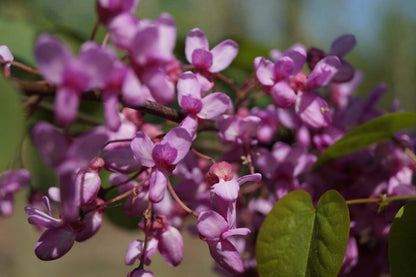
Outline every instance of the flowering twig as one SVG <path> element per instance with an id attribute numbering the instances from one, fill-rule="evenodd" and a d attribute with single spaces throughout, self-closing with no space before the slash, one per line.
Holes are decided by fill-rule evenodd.
<path id="1" fill-rule="evenodd" d="M 31 73 L 39 75 L 41 73 L 36 69 L 34 68 L 19 62 L 15 61 L 11 61 L 10 63 L 11 65 L 19 68 Z"/>
<path id="2" fill-rule="evenodd" d="M 387 205 L 390 203 L 395 201 L 410 200 L 416 199 L 416 195 L 404 195 L 388 197 L 384 195 L 381 195 L 377 198 L 365 198 L 349 200 L 346 201 L 347 205 L 362 204 L 372 203 L 376 203 L 382 205 Z"/>
<path id="3" fill-rule="evenodd" d="M 149 201 L 147 210 L 143 213 L 145 226 L 145 233 L 144 244 L 142 252 L 140 259 L 140 263 L 138 269 L 143 269 L 144 265 L 145 256 L 149 238 L 149 234 L 151 230 L 153 223 L 153 205 L 151 201 Z M 150 224 L 147 224 L 149 220 L 151 221 Z"/>

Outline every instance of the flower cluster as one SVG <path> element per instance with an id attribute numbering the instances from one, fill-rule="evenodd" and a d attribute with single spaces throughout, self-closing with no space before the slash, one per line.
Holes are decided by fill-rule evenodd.
<path id="1" fill-rule="evenodd" d="M 139 19 L 133 14 L 140 0 L 97 0 L 96 5 L 99 23 L 105 27 L 109 38 L 100 45 L 91 40 L 83 43 L 76 57 L 63 42 L 47 34 L 41 34 L 36 41 L 35 54 L 39 71 L 48 86 L 55 90 L 55 126 L 45 121 L 37 122 L 32 129 L 32 139 L 43 159 L 55 171 L 59 181 L 56 187 L 51 187 L 41 202 L 25 208 L 30 223 L 43 231 L 35 247 L 35 254 L 42 260 L 58 259 L 67 253 L 76 241 L 84 241 L 97 233 L 108 205 L 120 201 L 127 217 L 141 219 L 138 227 L 144 235 L 126 246 L 125 265 L 139 263 L 127 276 L 153 276 L 153 271 L 143 268 L 151 264 L 150 256 L 158 251 L 170 266 L 178 266 L 185 254 L 181 232 L 188 215 L 195 216 L 191 232 L 206 242 L 218 272 L 226 276 L 240 275 L 257 276 L 255 253 L 255 240 L 262 222 L 275 203 L 290 191 L 301 189 L 308 191 L 315 201 L 328 189 L 336 189 L 346 198 L 368 198 L 383 194 L 390 196 L 416 193 L 412 180 L 416 164 L 402 148 L 413 149 L 413 139 L 404 133 L 396 134 L 395 139 L 374 145 L 312 170 L 319 154 L 342 137 L 352 128 L 386 113 L 375 106 L 386 89 L 382 83 L 364 99 L 353 95 L 362 79 L 362 73 L 356 70 L 343 58 L 355 45 L 354 35 L 344 35 L 333 41 L 329 52 L 296 44 L 286 51 L 272 50 L 270 58 L 258 57 L 254 59 L 254 71 L 240 89 L 219 72 L 229 67 L 238 53 L 238 44 L 232 40 L 225 40 L 211 49 L 204 33 L 197 28 L 190 31 L 185 40 L 185 61 L 178 60 L 173 53 L 176 42 L 176 25 L 171 15 L 163 14 L 156 20 Z M 387 272 L 385 256 L 372 262 L 367 257 L 386 251 L 388 229 L 396 207 L 390 206 L 378 215 L 372 210 L 351 208 L 351 233 L 340 276 L 372 276 Z M 0 213 L 7 216 L 12 213 L 13 193 L 30 183 L 29 173 L 22 169 L 17 171 L 6 171 L 0 175 Z M 103 105 L 105 124 L 80 134 L 73 131 L 81 101 L 86 98 L 101 101 Z M 0 61 L 8 77 L 13 56 L 6 46 L 0 46 Z M 269 97 L 269 105 L 265 108 L 252 106 L 250 94 Z M 227 92 L 216 91 L 216 80 L 224 81 L 235 93 L 233 102 Z M 159 125 L 151 123 L 143 113 L 158 115 L 167 120 Z M 202 136 L 202 130 L 218 132 L 218 138 Z M 50 198 L 58 209 L 53 217 Z M 103 177 L 102 171 L 110 172 L 109 179 Z"/>

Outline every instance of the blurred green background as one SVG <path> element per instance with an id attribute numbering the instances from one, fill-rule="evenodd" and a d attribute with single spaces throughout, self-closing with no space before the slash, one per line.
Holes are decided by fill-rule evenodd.
<path id="1" fill-rule="evenodd" d="M 209 0 L 141 0 L 137 13 L 138 17 L 155 19 L 163 12 L 168 12 L 175 18 L 178 32 L 176 52 L 179 58 L 183 60 L 184 39 L 189 30 L 198 27 L 204 31 L 212 46 L 228 37 L 235 40 L 240 44 L 240 52 L 232 67 L 224 73 L 240 81 L 253 70 L 253 59 L 257 56 L 267 56 L 269 50 L 273 48 L 284 50 L 298 41 L 308 47 L 314 46 L 327 51 L 333 39 L 342 34 L 351 33 L 356 35 L 358 45 L 346 58 L 355 68 L 364 72 L 365 80 L 356 92 L 364 96 L 382 81 L 387 84 L 387 93 L 380 104 L 387 110 L 393 99 L 399 99 L 403 110 L 416 111 L 416 1 L 410 0 L 395 1 L 381 0 L 342 0 L 338 1 L 322 0 Z M 0 219 L 0 276 L 124 276 L 131 268 L 123 264 L 126 247 L 131 240 L 143 237 L 140 232 L 121 229 L 106 221 L 98 235 L 84 243 L 78 244 L 65 256 L 58 261 L 48 262 L 39 261 L 32 251 L 40 234 L 26 222 L 26 216 L 22 209 L 28 191 L 19 193 L 14 216 L 10 219 Z M 93 0 L 0 0 L 0 45 L 7 44 L 17 60 L 35 66 L 32 50 L 35 38 L 41 32 L 51 33 L 66 41 L 76 53 L 80 44 L 88 38 L 96 20 Z M 186 238 L 184 264 L 172 270 L 159 256 L 155 258 L 151 268 L 159 276 L 216 276 L 211 270 L 212 263 L 205 243 L 193 238 L 185 230 Z M 53 174 L 39 159 L 26 136 L 22 160 L 34 175 L 33 185 L 42 190 L 55 183 Z M 11 124 L 5 125 L 10 118 L 0 110 L 0 125 L 9 130 Z M 22 78 L 33 78 L 15 69 L 14 74 Z M 104 35 L 102 27 L 96 39 L 101 39 Z M 4 139 L 9 134 L 3 131 L 1 135 Z M 3 138 L 0 143 L 6 143 Z"/>

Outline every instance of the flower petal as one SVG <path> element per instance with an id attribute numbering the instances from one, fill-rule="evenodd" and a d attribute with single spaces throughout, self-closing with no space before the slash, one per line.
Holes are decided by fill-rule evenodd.
<path id="1" fill-rule="evenodd" d="M 207 210 L 209 211 L 204 211 L 199 214 L 197 223 L 197 227 L 200 235 L 202 235 L 206 240 L 211 241 L 218 241 L 222 233 L 228 229 L 228 224 L 223 216 L 212 210 Z"/>
<path id="2" fill-rule="evenodd" d="M 213 119 L 217 117 L 227 111 L 230 105 L 231 101 L 229 97 L 225 94 L 220 92 L 215 92 L 217 93 L 212 93 L 208 95 L 202 99 L 202 110 L 198 113 L 198 117 L 205 119 Z"/>
<path id="3" fill-rule="evenodd" d="M 182 260 L 183 256 L 183 249 L 184 251 L 183 241 L 182 237 L 180 233 L 176 228 L 170 226 L 158 236 L 159 243 L 158 244 L 158 249 L 160 253 L 167 263 L 171 266 L 176 266 L 180 264 Z"/>
<path id="4" fill-rule="evenodd" d="M 38 258 L 42 260 L 52 260 L 57 259 L 61 257 L 67 253 L 72 247 L 74 243 L 75 239 L 75 234 L 68 228 L 63 227 L 56 229 L 49 229 L 44 232 L 41 236 L 36 244 L 35 249 L 35 253 Z"/>
<path id="5" fill-rule="evenodd" d="M 313 70 L 309 76 L 305 86 L 309 89 L 314 89 L 322 87 L 329 83 L 334 75 L 336 74 L 341 64 L 339 58 L 335 56 L 328 56 L 318 62 Z"/>
<path id="6" fill-rule="evenodd" d="M 78 92 L 70 88 L 64 87 L 60 87 L 62 88 L 58 88 L 55 100 L 55 117 L 58 124 L 65 126 L 67 126 L 74 121 L 77 115 L 80 100 L 79 97 Z"/>
<path id="7" fill-rule="evenodd" d="M 212 65 L 209 70 L 210 72 L 215 73 L 223 70 L 228 67 L 237 55 L 238 53 L 238 44 L 232 40 L 225 40 L 213 48 L 210 52 L 212 53 L 213 57 L 213 61 Z"/>
<path id="8" fill-rule="evenodd" d="M 149 167 L 153 167 L 155 164 L 152 157 L 152 153 L 154 146 L 154 145 L 150 138 L 143 132 L 137 132 L 136 137 L 132 140 L 130 145 L 136 159 L 136 160 L 142 164 L 142 166 Z"/>
<path id="9" fill-rule="evenodd" d="M 209 50 L 209 46 L 207 38 L 201 30 L 197 28 L 195 28 L 189 32 L 186 38 L 185 47 L 185 52 L 186 58 L 190 64 L 191 62 L 192 64 L 192 55 L 195 49 Z"/>
<path id="10" fill-rule="evenodd" d="M 55 84 L 60 84 L 63 79 L 64 70 L 70 59 L 72 59 L 72 54 L 70 50 L 57 39 L 51 36 L 46 34 L 41 34 L 38 38 L 36 42 L 35 51 L 35 56 L 39 65 L 39 69 L 42 74 L 47 79 Z"/>
<path id="11" fill-rule="evenodd" d="M 172 164 L 176 164 L 182 160 L 186 155 L 189 151 L 192 141 L 192 139 L 187 130 L 181 127 L 175 127 L 168 132 L 162 140 L 161 143 L 169 143 L 169 145 L 177 150 L 177 155 L 176 159 L 172 162 Z"/>
<path id="12" fill-rule="evenodd" d="M 271 90 L 270 92 L 273 102 L 277 107 L 282 108 L 288 108 L 292 107 L 295 103 L 296 101 L 297 95 L 290 85 L 285 81 L 283 80 L 274 85 Z"/>
<path id="13" fill-rule="evenodd" d="M 329 53 L 329 55 L 333 55 L 335 56 L 342 57 L 352 50 L 352 49 L 356 44 L 356 40 L 354 35 L 350 34 L 346 34 L 337 38 L 332 42 L 331 47 Z"/>
<path id="14" fill-rule="evenodd" d="M 149 200 L 153 202 L 153 203 L 157 203 L 163 200 L 168 180 L 168 176 L 167 173 L 162 170 L 156 169 L 152 172 L 151 177 L 149 183 Z"/>
<path id="15" fill-rule="evenodd" d="M 220 266 L 227 271 L 233 274 L 240 274 L 244 272 L 244 267 L 243 262 L 240 255 L 234 245 L 227 240 L 221 240 L 216 243 L 212 243 L 208 244 L 209 246 L 210 253 L 213 258 L 216 262 Z"/>
<path id="16" fill-rule="evenodd" d="M 106 152 L 103 156 L 105 163 L 104 168 L 109 171 L 124 174 L 129 174 L 139 170 L 141 166 L 139 162 L 134 158 L 134 153 L 130 147 L 126 147 L 124 148 L 117 149 Z"/>

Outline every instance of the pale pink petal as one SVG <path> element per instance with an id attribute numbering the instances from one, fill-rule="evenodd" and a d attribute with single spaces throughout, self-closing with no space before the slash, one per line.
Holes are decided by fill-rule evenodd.
<path id="1" fill-rule="evenodd" d="M 112 131 L 116 131 L 120 128 L 121 122 L 119 114 L 119 108 L 118 93 L 114 91 L 105 90 L 102 94 L 102 99 L 104 107 L 104 115 L 107 125 L 108 129 Z"/>
<path id="2" fill-rule="evenodd" d="M 166 230 L 161 233 L 158 237 L 159 242 L 158 247 L 159 252 L 168 264 L 173 267 L 178 265 L 181 263 L 183 256 L 183 241 L 182 237 L 180 233 L 175 227 L 169 226 Z"/>
<path id="3" fill-rule="evenodd" d="M 244 272 L 244 267 L 243 262 L 240 255 L 234 245 L 227 240 L 222 240 L 216 243 L 208 243 L 209 247 L 210 253 L 213 258 L 217 264 L 227 271 L 233 274 L 240 274 Z"/>
<path id="4" fill-rule="evenodd" d="M 132 41 L 135 35 L 139 28 L 139 21 L 135 15 L 128 13 L 124 13 L 117 16 L 109 22 L 108 26 L 107 26 L 111 41 L 117 46 L 125 50 L 129 50 L 132 44 Z"/>
<path id="5" fill-rule="evenodd" d="M 186 95 L 192 95 L 194 98 L 199 99 L 201 98 L 201 87 L 197 77 L 194 73 L 187 71 L 182 74 L 179 78 L 177 85 L 178 100 L 178 104 L 182 102 L 182 97 Z"/>
<path id="6" fill-rule="evenodd" d="M 132 140 L 130 145 L 136 159 L 138 161 L 143 165 L 141 166 L 149 167 L 153 167 L 155 164 L 152 157 L 152 153 L 154 146 L 154 145 L 150 138 L 143 132 L 139 132 L 135 135 L 137 136 Z"/>
<path id="7" fill-rule="evenodd" d="M 231 100 L 226 94 L 219 92 L 215 92 L 217 93 L 212 93 L 208 95 L 202 99 L 202 110 L 198 113 L 198 117 L 205 119 L 213 119 L 217 117 L 227 111 L 231 102 Z"/>
<path id="8" fill-rule="evenodd" d="M 149 183 L 149 200 L 153 202 L 153 203 L 157 203 L 163 200 L 168 180 L 168 178 L 167 173 L 163 171 L 156 168 L 152 173 L 151 176 Z"/>
<path id="9" fill-rule="evenodd" d="M 218 241 L 222 233 L 228 229 L 228 224 L 223 216 L 212 210 L 204 211 L 199 214 L 197 223 L 197 227 L 200 235 L 202 235 L 206 240 L 211 241 Z"/>
<path id="10" fill-rule="evenodd" d="M 127 72 L 121 88 L 123 102 L 128 105 L 134 107 L 139 107 L 145 104 L 146 100 L 145 95 L 145 89 L 142 85 L 140 81 L 135 74 L 133 70 L 129 69 Z"/>
<path id="11" fill-rule="evenodd" d="M 262 57 L 258 57 L 255 61 L 257 61 L 255 65 L 255 67 L 256 75 L 261 84 L 267 86 L 271 86 L 275 83 L 274 78 L 274 64 L 270 61 Z"/>
<path id="12" fill-rule="evenodd" d="M 215 73 L 223 70 L 228 67 L 237 55 L 238 53 L 238 44 L 232 40 L 225 40 L 213 48 L 210 52 L 212 53 L 213 57 L 213 61 L 212 65 L 209 70 L 210 72 Z"/>
<path id="13" fill-rule="evenodd" d="M 305 86 L 309 89 L 314 89 L 322 87 L 329 83 L 333 77 L 338 71 L 338 69 L 341 65 L 339 58 L 335 56 L 328 56 L 318 62 L 313 70 L 309 76 Z"/>
<path id="14" fill-rule="evenodd" d="M 273 102 L 277 107 L 282 108 L 288 108 L 292 107 L 295 103 L 297 98 L 297 94 L 295 92 L 292 88 L 286 81 L 282 80 L 274 85 L 271 90 L 270 92 Z"/>
<path id="15" fill-rule="evenodd" d="M 58 124 L 65 126 L 67 126 L 75 120 L 77 115 L 80 100 L 79 97 L 78 92 L 66 87 L 62 87 L 57 90 L 55 101 L 55 117 Z"/>

